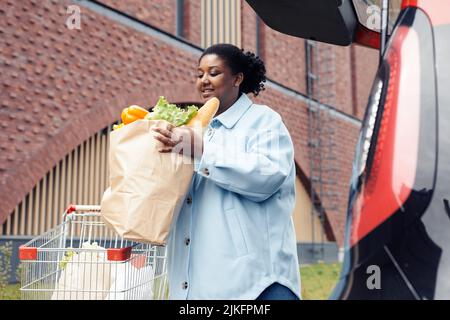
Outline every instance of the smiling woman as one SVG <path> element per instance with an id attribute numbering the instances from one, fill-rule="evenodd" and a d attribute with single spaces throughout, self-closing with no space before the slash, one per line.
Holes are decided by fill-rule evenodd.
<path id="1" fill-rule="evenodd" d="M 264 90 L 265 74 L 266 70 L 263 62 L 251 52 L 244 52 L 233 45 L 225 44 L 217 44 L 206 49 L 201 56 L 199 60 L 198 71 L 198 75 L 196 83 L 197 90 L 201 93 L 201 96 L 205 101 L 213 96 L 217 97 L 222 102 L 218 114 L 222 113 L 230 107 L 238 98 L 243 93 L 253 93 L 255 96 L 259 94 L 260 90 Z"/>
<path id="2" fill-rule="evenodd" d="M 203 102 L 215 97 L 220 100 L 220 108 L 204 134 L 193 134 L 199 152 L 194 152 L 194 175 L 186 198 L 168 240 L 168 270 L 171 299 L 263 299 L 298 299 L 300 295 L 300 279 L 295 232 L 291 215 L 295 205 L 295 170 L 293 145 L 290 135 L 279 114 L 267 106 L 254 104 L 246 94 L 252 93 L 256 96 L 264 88 L 265 72 L 264 63 L 255 55 L 228 44 L 218 44 L 205 49 L 198 62 L 196 88 Z M 176 152 L 174 146 L 184 140 L 178 137 L 192 129 L 185 127 L 160 132 L 155 137 L 165 145 L 164 151 Z"/>

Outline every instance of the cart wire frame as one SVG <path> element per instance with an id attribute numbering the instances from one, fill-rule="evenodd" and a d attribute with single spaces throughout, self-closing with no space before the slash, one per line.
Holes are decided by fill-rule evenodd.
<path id="1" fill-rule="evenodd" d="M 167 266 L 166 259 L 167 255 L 165 246 L 129 241 L 119 236 L 102 221 L 100 213 L 100 206 L 92 205 L 70 205 L 63 214 L 63 222 L 54 228 L 34 238 L 19 248 L 19 258 L 21 262 L 21 299 L 27 300 L 131 300 L 168 299 Z"/>

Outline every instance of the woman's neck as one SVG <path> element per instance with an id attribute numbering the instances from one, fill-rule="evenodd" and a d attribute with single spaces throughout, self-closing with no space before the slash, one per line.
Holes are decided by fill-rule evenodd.
<path id="1" fill-rule="evenodd" d="M 217 116 L 229 109 L 240 97 L 241 94 L 239 92 L 236 96 L 231 99 L 230 100 L 229 102 L 221 103 L 217 112 L 216 115 Z"/>

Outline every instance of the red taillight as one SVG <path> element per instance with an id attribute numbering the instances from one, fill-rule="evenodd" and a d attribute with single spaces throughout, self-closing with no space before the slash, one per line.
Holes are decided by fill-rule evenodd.
<path id="1" fill-rule="evenodd" d="M 352 246 L 388 218 L 401 207 L 409 195 L 414 184 L 418 152 L 420 102 L 420 52 L 418 35 L 414 30 L 406 26 L 399 26 L 393 35 L 392 41 L 386 53 L 384 63 L 388 64 L 389 76 L 384 85 L 387 86 L 384 102 L 382 116 L 379 126 L 374 152 L 369 171 L 353 206 L 353 217 L 350 244 Z"/>
<path id="2" fill-rule="evenodd" d="M 380 37 L 381 37 L 380 33 L 369 29 L 360 24 L 359 23 L 355 34 L 355 38 L 354 42 L 360 45 L 361 45 L 376 49 L 380 49 Z"/>
<path id="3" fill-rule="evenodd" d="M 419 1 L 415 0 L 403 0 L 401 4 L 401 10 L 402 10 L 408 7 L 415 7 L 417 6 L 417 2 Z"/>

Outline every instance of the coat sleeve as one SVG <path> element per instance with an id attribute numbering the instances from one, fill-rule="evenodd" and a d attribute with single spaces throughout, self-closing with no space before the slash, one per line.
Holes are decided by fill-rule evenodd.
<path id="1" fill-rule="evenodd" d="M 272 129 L 258 130 L 248 135 L 245 150 L 235 150 L 233 141 L 223 144 L 211 142 L 205 144 L 202 156 L 199 162 L 195 163 L 195 171 L 204 177 L 212 181 L 224 189 L 237 193 L 253 201 L 259 202 L 267 199 L 276 193 L 290 173 L 294 164 L 294 153 L 292 140 L 287 129 L 280 119 L 279 125 Z"/>

